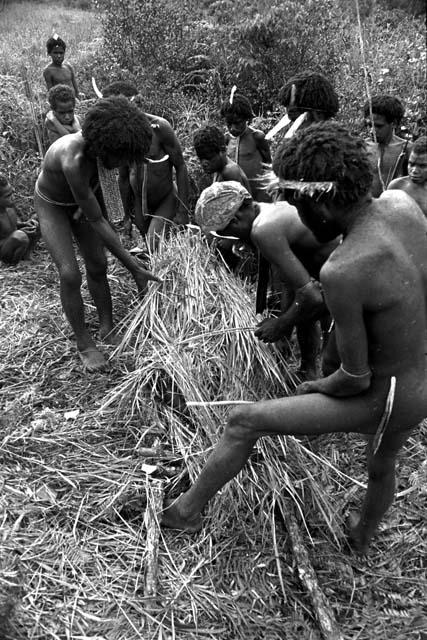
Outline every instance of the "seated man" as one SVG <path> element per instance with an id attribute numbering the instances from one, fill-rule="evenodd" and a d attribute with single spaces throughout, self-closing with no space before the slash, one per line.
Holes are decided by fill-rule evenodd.
<path id="1" fill-rule="evenodd" d="M 27 256 L 30 250 L 32 243 L 38 236 L 38 222 L 33 219 L 23 222 L 19 221 L 12 198 L 13 190 L 7 178 L 0 174 L 0 260 L 6 264 L 14 265 Z"/>
<path id="2" fill-rule="evenodd" d="M 75 106 L 75 95 L 73 89 L 66 85 L 59 84 L 52 87 L 48 93 L 48 99 L 51 109 L 46 115 L 45 124 L 48 134 L 49 144 L 51 144 L 59 138 L 70 133 L 75 133 L 81 129 L 80 121 L 74 112 Z"/>
<path id="3" fill-rule="evenodd" d="M 302 383 L 295 396 L 247 404 L 232 410 L 222 437 L 193 485 L 175 501 L 166 503 L 161 522 L 166 526 L 197 532 L 202 526 L 202 509 L 221 487 L 239 473 L 248 459 L 258 438 L 275 435 L 306 435 L 336 432 L 367 434 L 368 487 L 359 517 L 351 517 L 349 536 L 353 545 L 359 552 L 366 552 L 377 527 L 393 500 L 395 485 L 395 466 L 397 453 L 419 422 L 427 416 L 427 371 L 423 343 L 427 325 L 427 278 L 426 243 L 427 221 L 409 196 L 403 193 L 385 193 L 377 200 L 370 195 L 372 176 L 369 159 L 363 142 L 336 123 L 326 122 L 313 125 L 301 131 L 276 153 L 273 165 L 287 200 L 296 207 L 301 218 L 320 242 L 343 234 L 343 240 L 322 267 L 320 277 L 327 305 L 335 321 L 335 340 L 331 341 L 324 378 Z"/>
<path id="4" fill-rule="evenodd" d="M 404 114 L 404 106 L 398 98 L 390 95 L 382 94 L 371 97 L 371 102 L 367 101 L 364 105 L 363 110 L 366 123 L 371 127 L 373 140 L 366 142 L 373 172 L 372 195 L 377 197 L 388 188 L 389 183 L 396 178 L 407 174 L 407 164 L 412 144 L 407 140 L 396 135 L 395 130 L 400 124 Z M 371 120 L 371 108 L 372 110 L 372 123 Z"/>
<path id="5" fill-rule="evenodd" d="M 408 163 L 408 175 L 396 179 L 391 182 L 388 187 L 389 190 L 397 189 L 405 191 L 409 195 L 415 200 L 427 218 L 427 137 L 424 136 L 417 139 L 414 144 L 410 153 Z"/>
<path id="6" fill-rule="evenodd" d="M 59 138 L 47 151 L 35 188 L 35 203 L 43 238 L 59 272 L 62 307 L 76 337 L 78 351 L 84 367 L 89 371 L 95 371 L 104 367 L 106 363 L 104 356 L 98 349 L 85 324 L 83 301 L 80 293 L 81 277 L 73 246 L 73 235 L 77 242 L 85 262 L 88 286 L 99 316 L 100 326 L 100 337 L 111 344 L 115 343 L 118 337 L 114 335 L 111 298 L 107 277 L 107 262 L 103 247 L 108 248 L 131 273 L 140 291 L 145 291 L 148 280 L 158 280 L 141 266 L 140 262 L 126 251 L 104 215 L 105 209 L 98 186 L 100 172 L 104 169 L 110 170 L 131 162 L 142 162 L 149 149 L 152 135 L 149 121 L 138 109 L 122 96 L 101 100 L 90 109 L 84 121 L 82 131 Z"/>
<path id="7" fill-rule="evenodd" d="M 149 248 L 153 250 L 157 247 L 159 239 L 169 223 L 184 224 L 188 223 L 189 178 L 181 146 L 172 127 L 166 119 L 143 112 L 152 127 L 151 145 L 147 157 L 148 162 L 121 167 L 119 173 L 119 182 L 126 216 L 130 219 L 130 212 L 133 202 L 136 226 L 146 239 Z M 142 109 L 142 98 L 133 84 L 126 81 L 116 81 L 107 86 L 103 92 L 103 96 L 124 95 Z M 173 170 L 175 170 L 177 188 L 175 188 L 173 180 Z"/>
<path id="8" fill-rule="evenodd" d="M 254 335 L 266 342 L 276 342 L 285 337 L 289 337 L 296 325 L 301 357 L 300 373 L 306 378 L 316 378 L 316 359 L 319 351 L 320 337 L 316 320 L 327 313 L 318 281 L 320 268 L 338 244 L 338 239 L 321 243 L 301 221 L 295 207 L 286 202 L 258 203 L 253 201 L 248 191 L 237 182 L 229 181 L 213 185 L 203 191 L 196 205 L 195 218 L 197 223 L 205 233 L 213 232 L 218 235 L 238 238 L 255 247 L 274 270 L 276 276 L 285 286 L 282 297 L 281 315 L 262 320 Z M 264 310 L 265 302 L 257 299 L 257 313 Z"/>

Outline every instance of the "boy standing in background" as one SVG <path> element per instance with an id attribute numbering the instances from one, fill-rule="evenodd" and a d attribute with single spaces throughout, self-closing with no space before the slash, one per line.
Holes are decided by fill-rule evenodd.
<path id="1" fill-rule="evenodd" d="M 66 46 L 65 42 L 56 33 L 47 40 L 46 44 L 47 54 L 52 58 L 52 62 L 44 68 L 43 75 L 48 90 L 52 87 L 59 84 L 67 85 L 74 89 L 75 97 L 79 100 L 79 92 L 73 68 L 69 63 L 64 61 Z"/>

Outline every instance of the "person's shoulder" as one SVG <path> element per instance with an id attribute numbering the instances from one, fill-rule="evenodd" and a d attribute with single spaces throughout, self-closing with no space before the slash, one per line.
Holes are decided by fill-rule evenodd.
<path id="1" fill-rule="evenodd" d="M 52 63 L 47 65 L 46 66 L 43 70 L 43 76 L 46 77 L 46 75 L 50 75 L 52 71 Z"/>
<path id="2" fill-rule="evenodd" d="M 408 177 L 406 176 L 401 176 L 403 177 L 396 178 L 390 182 L 387 188 L 387 190 L 403 190 L 408 187 Z"/>
<path id="3" fill-rule="evenodd" d="M 263 140 L 265 139 L 265 135 L 263 131 L 250 127 L 249 127 L 254 139 L 257 141 Z"/>

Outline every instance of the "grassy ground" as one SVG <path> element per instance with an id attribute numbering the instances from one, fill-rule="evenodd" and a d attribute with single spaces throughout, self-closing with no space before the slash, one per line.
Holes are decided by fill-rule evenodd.
<path id="1" fill-rule="evenodd" d="M 16 268 L 0 266 L 0 522 L 0 640 L 149 640 L 153 638 L 244 640 L 320 639 L 320 634 L 310 599 L 298 578 L 295 555 L 288 531 L 285 509 L 293 509 L 319 582 L 345 640 L 420 640 L 427 635 L 425 514 L 427 505 L 426 424 L 411 438 L 399 464 L 398 496 L 375 541 L 369 558 L 357 558 L 348 551 L 344 535 L 344 520 L 349 508 L 358 504 L 364 481 L 363 445 L 357 437 L 324 437 L 306 446 L 293 440 L 260 444 L 245 471 L 216 498 L 208 510 L 203 531 L 197 536 L 160 532 L 156 599 L 148 597 L 146 584 L 149 561 L 145 508 L 153 496 L 155 480 L 161 481 L 168 494 L 177 495 L 197 472 L 215 440 L 227 411 L 198 411 L 183 419 L 171 407 L 170 397 L 161 389 L 162 371 L 154 368 L 168 336 L 159 336 L 139 354 L 129 348 L 114 356 L 108 373 L 88 377 L 82 373 L 60 305 L 57 276 L 42 244 L 31 259 Z M 90 13 L 25 3 L 12 3 L 0 17 L 1 74 L 8 77 L 0 89 L 8 92 L 4 102 L 9 104 L 16 64 L 7 57 L 19 46 L 25 60 L 34 59 L 41 70 L 45 63 L 43 42 L 54 28 L 69 42 L 70 60 L 78 66 L 78 56 L 92 47 L 98 23 Z M 125 319 L 129 311 L 135 327 L 139 307 L 129 275 L 111 259 L 109 275 L 117 318 Z M 37 154 L 0 145 L 0 158 L 14 178 L 15 186 L 31 184 L 38 167 Z M 186 313 L 185 282 L 194 276 L 182 263 L 172 269 L 176 283 L 177 321 Z M 231 367 L 218 367 L 222 347 L 218 339 L 204 370 L 197 370 L 201 385 L 193 383 L 193 394 L 212 373 L 227 376 Z M 235 298 L 228 309 L 251 309 L 251 295 L 228 279 L 227 288 Z M 212 314 L 222 307 L 214 272 L 206 271 Z M 201 345 L 193 338 L 170 366 L 197 356 Z M 218 387 L 222 397 L 246 386 L 243 372 L 239 381 Z M 88 324 L 96 332 L 94 310 L 84 288 Z M 165 272 L 173 261 L 166 252 L 157 258 L 156 269 Z M 171 315 L 174 298 L 157 302 Z M 29 188 L 21 202 L 25 211 L 31 208 Z M 178 321 L 168 323 L 173 336 L 181 326 Z M 278 380 L 270 379 L 271 393 L 278 393 Z M 31 79 L 37 89 L 40 78 L 33 69 Z M 116 392 L 116 400 L 106 407 L 105 400 Z M 193 113 L 181 114 L 182 122 L 194 117 Z M 256 393 L 269 395 L 261 383 Z M 151 387 L 142 384 L 149 374 Z M 178 253 L 178 243 L 167 250 Z M 188 380 L 195 373 L 188 367 Z"/>

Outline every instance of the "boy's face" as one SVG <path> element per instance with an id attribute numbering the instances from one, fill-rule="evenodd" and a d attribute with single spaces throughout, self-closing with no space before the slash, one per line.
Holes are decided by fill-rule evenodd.
<path id="1" fill-rule="evenodd" d="M 408 162 L 408 172 L 410 179 L 413 183 L 419 184 L 423 184 L 427 182 L 427 151 L 423 153 L 417 153 L 413 151 L 410 154 Z"/>
<path id="2" fill-rule="evenodd" d="M 73 123 L 74 117 L 74 103 L 73 99 L 68 101 L 57 101 L 55 110 L 53 110 L 55 115 L 61 124 L 65 125 L 69 125 Z"/>
<path id="3" fill-rule="evenodd" d="M 385 116 L 379 114 L 373 113 L 373 126 L 375 130 L 376 138 L 378 143 L 383 144 L 389 142 L 393 136 L 395 125 L 392 121 L 392 123 L 388 122 Z M 366 118 L 365 122 L 368 126 L 372 128 L 370 118 Z"/>
<path id="4" fill-rule="evenodd" d="M 6 185 L 2 187 L 0 185 L 0 209 L 8 208 L 13 206 L 12 198 L 13 190 L 10 184 L 8 182 Z"/>
<path id="5" fill-rule="evenodd" d="M 58 66 L 61 66 L 64 60 L 65 55 L 65 51 L 62 47 L 58 46 L 56 46 L 51 50 L 50 54 L 53 63 Z"/>
<path id="6" fill-rule="evenodd" d="M 228 116 L 226 119 L 226 123 L 230 133 L 234 137 L 238 137 L 243 134 L 247 126 L 247 122 L 243 117 L 235 116 Z"/>
<path id="7" fill-rule="evenodd" d="M 197 152 L 198 157 L 203 170 L 206 174 L 211 174 L 222 171 L 226 163 L 225 150 L 221 151 L 206 148 Z"/>

